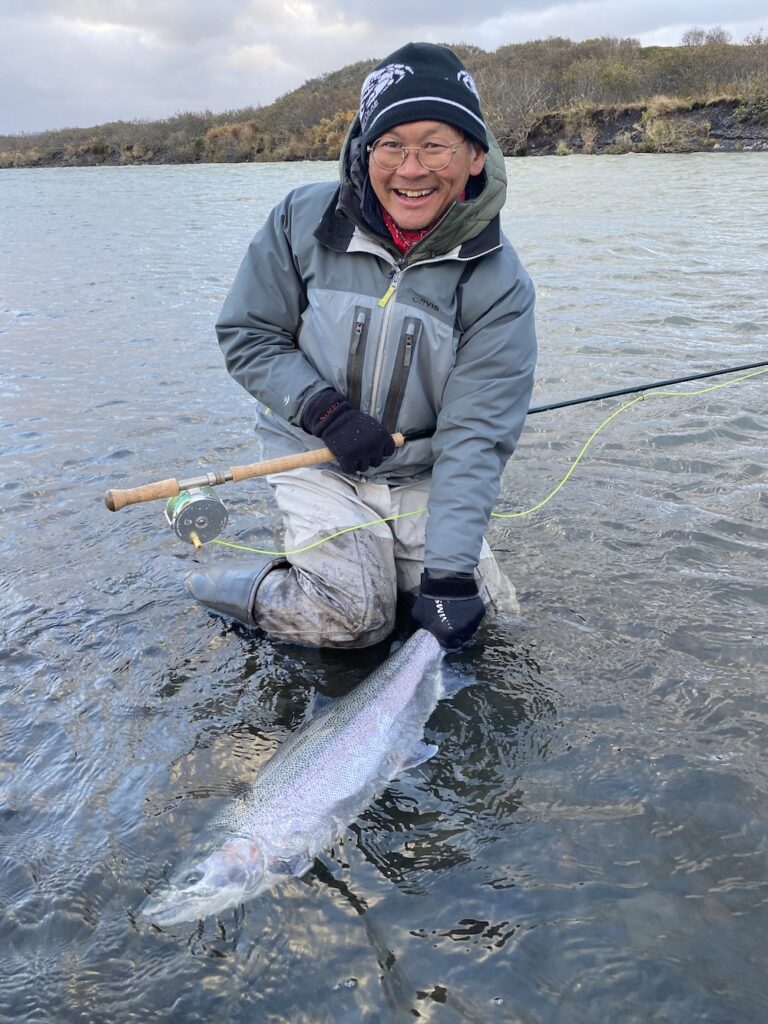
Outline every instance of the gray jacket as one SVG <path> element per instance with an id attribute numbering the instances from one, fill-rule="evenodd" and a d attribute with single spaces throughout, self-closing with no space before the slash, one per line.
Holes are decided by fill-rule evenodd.
<path id="1" fill-rule="evenodd" d="M 505 465 L 521 433 L 532 390 L 536 352 L 533 285 L 508 240 L 500 231 L 499 216 L 507 192 L 503 159 L 493 140 L 480 181 L 473 181 L 468 200 L 455 203 L 433 231 L 402 259 L 382 225 L 377 227 L 357 155 L 359 126 L 354 122 L 342 156 L 342 185 L 312 184 L 291 192 L 273 211 L 249 247 L 216 326 L 229 373 L 257 400 L 257 428 L 270 455 L 319 447 L 322 443 L 299 427 L 308 399 L 331 385 L 353 404 L 381 421 L 389 431 L 420 435 L 365 475 L 372 481 L 396 486 L 432 474 L 428 511 L 425 563 L 429 568 L 468 572 L 474 570 Z"/>

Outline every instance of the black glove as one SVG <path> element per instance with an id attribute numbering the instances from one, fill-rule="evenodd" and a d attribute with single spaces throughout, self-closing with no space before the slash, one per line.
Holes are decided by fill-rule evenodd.
<path id="1" fill-rule="evenodd" d="M 378 467 L 384 459 L 396 450 L 392 437 L 376 419 L 353 408 L 344 397 L 333 389 L 326 389 L 310 399 L 302 415 L 302 429 L 320 438 L 333 453 L 345 474 L 361 473 L 372 467 Z"/>
<path id="2" fill-rule="evenodd" d="M 481 598 L 473 575 L 468 573 L 452 573 L 425 569 L 422 573 L 420 591 L 411 612 L 413 618 L 422 627 L 430 631 L 447 650 L 456 651 L 473 637 L 485 613 L 485 607 Z"/>

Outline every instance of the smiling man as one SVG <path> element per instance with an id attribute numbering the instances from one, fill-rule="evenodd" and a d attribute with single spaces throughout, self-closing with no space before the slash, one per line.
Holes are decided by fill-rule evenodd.
<path id="1" fill-rule="evenodd" d="M 341 157 L 341 185 L 315 184 L 296 189 L 274 210 L 249 247 L 216 328 L 229 372 L 255 399 L 257 431 L 266 455 L 279 455 L 327 445 L 337 462 L 281 474 L 269 479 L 284 520 L 286 555 L 213 561 L 187 580 L 192 594 L 208 608 L 285 639 L 316 646 L 363 647 L 383 639 L 393 628 L 398 592 L 411 598 L 414 623 L 432 631 L 447 649 L 456 650 L 473 637 L 486 611 L 515 608 L 514 588 L 500 570 L 484 537 L 502 473 L 522 430 L 532 388 L 536 352 L 533 284 L 499 225 L 507 190 L 503 157 L 484 122 L 473 78 L 451 49 L 412 42 L 383 60 L 363 83 L 359 115 L 350 128 Z M 403 432 L 407 443 L 396 449 L 392 433 Z"/>

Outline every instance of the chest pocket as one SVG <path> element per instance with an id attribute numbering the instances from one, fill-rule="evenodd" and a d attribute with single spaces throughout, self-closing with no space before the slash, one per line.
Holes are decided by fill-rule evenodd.
<path id="1" fill-rule="evenodd" d="M 418 318 L 407 316 L 403 322 L 396 352 L 392 377 L 385 404 L 382 422 L 385 428 L 390 432 L 394 432 L 405 393 L 411 369 L 415 361 L 416 352 L 423 325 Z"/>
<path id="2" fill-rule="evenodd" d="M 370 328 L 371 310 L 361 306 L 355 306 L 353 325 L 350 339 L 346 373 L 347 385 L 346 391 L 349 402 L 355 408 L 360 408 L 362 388 L 362 373 Z"/>

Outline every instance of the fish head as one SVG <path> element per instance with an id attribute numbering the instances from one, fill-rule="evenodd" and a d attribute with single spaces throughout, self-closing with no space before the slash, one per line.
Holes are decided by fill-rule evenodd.
<path id="1" fill-rule="evenodd" d="M 244 838 L 230 838 L 202 860 L 193 859 L 176 872 L 169 884 L 155 891 L 141 907 L 141 914 L 160 926 L 205 918 L 209 915 L 219 913 L 257 895 L 266 888 L 270 880 L 264 848 L 255 840 Z"/>

